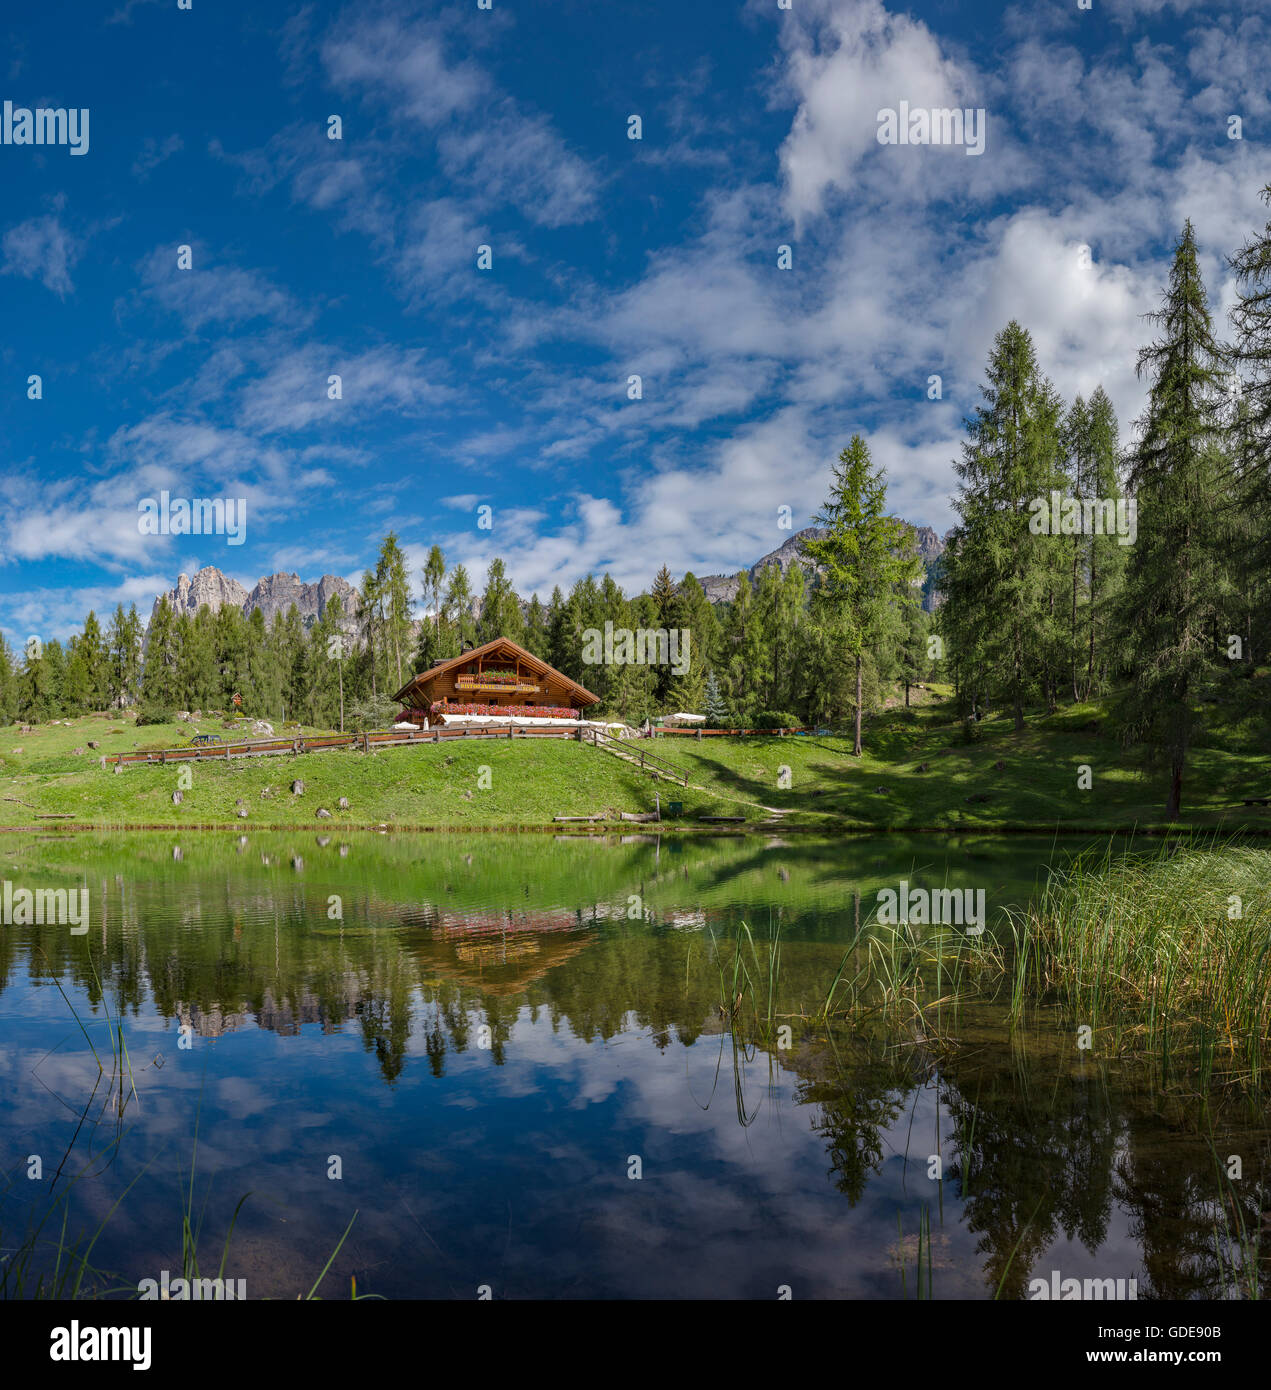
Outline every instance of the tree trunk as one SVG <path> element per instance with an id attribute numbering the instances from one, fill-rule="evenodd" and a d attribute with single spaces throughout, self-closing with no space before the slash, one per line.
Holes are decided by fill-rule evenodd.
<path id="1" fill-rule="evenodd" d="M 1078 636 L 1077 625 L 1078 569 L 1079 551 L 1075 544 L 1074 547 L 1072 581 L 1071 624 L 1070 648 L 1071 652 L 1071 670 L 1073 697 L 1074 703 L 1079 702 L 1080 696 L 1078 683 L 1077 646 Z"/>
<path id="2" fill-rule="evenodd" d="M 1181 807 L 1181 792 L 1184 761 L 1180 759 L 1172 764 L 1170 789 L 1165 812 L 1166 820 L 1175 821 L 1179 819 Z"/>
<path id="3" fill-rule="evenodd" d="M 1090 565 L 1090 599 L 1089 650 L 1085 694 L 1086 699 L 1090 695 L 1093 685 L 1095 654 L 1095 613 L 1096 591 L 1096 548 L 1092 542 Z"/>
<path id="4" fill-rule="evenodd" d="M 862 724 L 862 657 L 859 653 L 856 657 L 856 701 L 854 747 L 854 755 L 858 756 L 862 754 L 861 728 Z"/>

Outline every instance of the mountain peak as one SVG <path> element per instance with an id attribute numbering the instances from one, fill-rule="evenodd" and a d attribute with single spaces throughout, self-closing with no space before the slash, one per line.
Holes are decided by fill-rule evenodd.
<path id="1" fill-rule="evenodd" d="M 347 615 L 357 606 L 357 592 L 344 578 L 327 574 L 311 584 L 302 582 L 296 573 L 278 573 L 260 578 L 250 591 L 214 566 L 206 566 L 191 576 L 181 573 L 174 588 L 155 598 L 154 610 L 165 595 L 175 614 L 188 613 L 192 616 L 201 608 L 208 608 L 215 612 L 227 605 L 235 606 L 247 617 L 259 608 L 268 624 L 279 613 L 285 614 L 294 603 L 307 629 L 320 618 L 331 598 L 338 595 Z"/>

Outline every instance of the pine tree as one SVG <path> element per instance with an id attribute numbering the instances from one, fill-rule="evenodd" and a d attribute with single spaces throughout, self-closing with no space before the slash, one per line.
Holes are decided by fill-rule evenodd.
<path id="1" fill-rule="evenodd" d="M 279 679 L 280 703 L 279 713 L 283 719 L 298 719 L 303 707 L 305 682 L 304 659 L 306 644 L 306 633 L 297 607 L 293 602 L 285 614 L 276 612 L 270 631 L 269 641 Z"/>
<path id="2" fill-rule="evenodd" d="M 549 647 L 549 638 L 546 612 L 536 593 L 531 597 L 526 616 L 524 634 L 522 645 L 534 655 L 546 660 Z"/>
<path id="3" fill-rule="evenodd" d="M 715 673 L 712 669 L 707 676 L 704 701 L 707 726 L 713 728 L 726 727 L 729 720 L 729 713 Z"/>
<path id="4" fill-rule="evenodd" d="M 568 629 L 566 604 L 559 586 L 554 586 L 545 617 L 547 644 L 547 653 L 545 659 L 558 670 L 564 671 L 570 634 Z"/>
<path id="5" fill-rule="evenodd" d="M 901 524 L 887 516 L 885 471 L 874 467 L 865 441 L 858 433 L 840 454 L 829 495 L 816 521 L 829 533 L 804 542 L 805 550 L 823 573 L 813 600 L 817 608 L 832 618 L 855 673 L 854 754 L 860 756 L 866 654 L 889 622 L 889 609 L 895 605 L 894 591 L 918 576 L 920 569 Z"/>
<path id="6" fill-rule="evenodd" d="M 63 649 L 58 641 L 54 640 L 42 645 L 29 644 L 24 655 L 24 662 L 17 680 L 17 703 L 20 717 L 29 722 L 43 722 L 63 714 L 63 686 L 66 661 Z"/>
<path id="7" fill-rule="evenodd" d="M 12 724 L 16 718 L 18 705 L 17 696 L 17 681 L 13 651 L 0 633 L 0 725 Z"/>
<path id="8" fill-rule="evenodd" d="M 1024 728 L 1023 708 L 1031 690 L 1040 688 L 1051 706 L 1062 665 L 1064 548 L 1061 539 L 1030 531 L 1031 503 L 1065 487 L 1059 432 L 1061 404 L 1051 385 L 1040 372 L 1029 334 L 1013 319 L 996 337 L 975 419 L 968 422 L 968 436 L 957 471 L 962 482 L 954 504 L 960 518 L 944 556 L 945 604 L 941 619 L 963 695 L 978 709 L 996 685 L 1002 687 L 1012 707 L 1016 731 Z"/>
<path id="9" fill-rule="evenodd" d="M 445 579 L 446 569 L 443 551 L 435 543 L 430 549 L 422 575 L 422 581 L 425 598 L 433 613 L 433 625 L 436 636 L 440 639 L 442 615 L 442 589 Z"/>
<path id="10" fill-rule="evenodd" d="M 912 687 L 925 682 L 931 665 L 928 655 L 929 618 L 917 602 L 903 607 L 903 633 L 898 653 L 899 679 L 903 683 L 906 709 L 910 706 L 910 692 Z"/>
<path id="11" fill-rule="evenodd" d="M 108 701 L 112 706 L 123 707 L 135 697 L 140 676 L 141 662 L 142 630 L 135 604 L 131 605 L 128 614 L 124 613 L 123 605 L 119 604 L 112 618 L 106 641 L 109 672 L 107 684 Z"/>
<path id="12" fill-rule="evenodd" d="M 411 622 L 411 609 L 409 571 L 404 553 L 395 532 L 390 532 L 381 544 L 372 583 L 371 593 L 376 605 L 377 632 L 384 691 L 401 689 L 406 679 L 405 661 L 409 658 L 409 638 Z"/>
<path id="13" fill-rule="evenodd" d="M 445 622 L 448 633 L 445 650 L 440 654 L 450 657 L 460 655 L 465 643 L 475 644 L 477 639 L 477 629 L 472 610 L 473 597 L 469 577 L 465 566 L 459 564 L 451 574 L 444 601 Z"/>
<path id="14" fill-rule="evenodd" d="M 522 623 L 520 605 L 502 559 L 496 556 L 491 562 L 487 572 L 486 586 L 482 596 L 478 629 L 479 642 L 483 644 L 500 636 L 519 642 L 522 635 Z"/>
<path id="15" fill-rule="evenodd" d="M 1160 337 L 1139 352 L 1137 370 L 1150 381 L 1148 401 L 1131 463 L 1129 484 L 1138 506 L 1138 536 L 1129 559 L 1124 592 L 1122 633 L 1132 680 L 1120 710 L 1125 741 L 1139 747 L 1149 768 L 1162 761 L 1170 772 L 1165 814 L 1170 821 L 1180 816 L 1185 761 L 1199 729 L 1198 694 L 1214 663 L 1214 623 L 1221 604 L 1222 576 L 1215 542 L 1214 499 L 1220 493 L 1226 465 L 1221 453 L 1224 350 L 1215 338 L 1189 220 L 1177 244 L 1161 309 L 1149 317 L 1161 330 Z"/>
<path id="16" fill-rule="evenodd" d="M 663 563 L 656 576 L 650 593 L 654 606 L 652 616 L 655 620 L 651 626 L 658 627 L 670 626 L 671 621 L 671 611 L 676 597 L 677 587 L 668 567 Z"/>
<path id="17" fill-rule="evenodd" d="M 699 712 L 704 695 L 706 670 L 718 657 L 719 623 L 714 610 L 696 577 L 689 571 L 677 585 L 669 616 L 669 626 L 680 633 L 681 651 L 688 650 L 689 671 L 683 678 L 673 675 L 666 697 L 667 707 L 685 712 Z"/>
<path id="18" fill-rule="evenodd" d="M 146 656 L 142 686 L 142 696 L 148 703 L 163 709 L 175 708 L 178 701 L 178 663 L 180 651 L 176 628 L 176 619 L 166 593 L 161 597 L 152 617 L 147 635 Z"/>
<path id="19" fill-rule="evenodd" d="M 1087 698 L 1092 690 L 1101 691 L 1112 659 L 1113 628 L 1116 606 L 1125 575 L 1127 551 L 1116 534 L 1106 532 L 1088 537 L 1087 615 L 1088 631 L 1082 698 Z M 1088 452 L 1089 481 L 1092 495 L 1105 502 L 1120 502 L 1124 495 L 1119 476 L 1120 454 L 1117 420 L 1113 404 L 1100 385 L 1091 396 L 1087 406 Z"/>
<path id="20" fill-rule="evenodd" d="M 1265 660 L 1271 649 L 1271 503 L 1271 224 L 1269 220 L 1259 234 L 1247 240 L 1230 262 L 1236 278 L 1236 300 L 1230 315 L 1235 334 L 1233 357 L 1237 369 L 1239 396 L 1232 424 L 1238 571 L 1238 588 L 1244 596 L 1243 624 L 1249 661 Z M 1260 193 L 1261 200 L 1271 208 L 1270 183 Z"/>

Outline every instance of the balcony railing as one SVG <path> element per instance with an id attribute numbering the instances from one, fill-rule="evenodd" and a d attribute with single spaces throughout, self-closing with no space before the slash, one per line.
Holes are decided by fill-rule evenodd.
<path id="1" fill-rule="evenodd" d="M 484 692 L 503 692 L 523 694 L 539 693 L 540 685 L 519 680 L 514 676 L 510 678 L 484 674 L 482 675 L 460 675 L 456 677 L 456 688 L 460 690 Z"/>

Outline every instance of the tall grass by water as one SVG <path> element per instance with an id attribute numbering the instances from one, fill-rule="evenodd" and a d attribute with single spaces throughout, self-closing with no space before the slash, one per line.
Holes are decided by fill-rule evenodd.
<path id="1" fill-rule="evenodd" d="M 1018 1019 L 1032 997 L 1056 997 L 1075 1024 L 1088 1024 L 1096 1038 L 1110 1039 L 1116 1051 L 1136 1051 L 1155 1063 L 1164 1077 L 1186 1070 L 1204 1087 L 1216 1078 L 1259 1087 L 1265 1079 L 1267 1035 L 1271 1025 L 1271 856 L 1264 850 L 1233 844 L 1188 847 L 1176 842 L 1152 857 L 1126 852 L 1081 857 L 1051 875 L 1039 900 L 1014 919 L 1011 961 L 1012 1016 Z"/>

